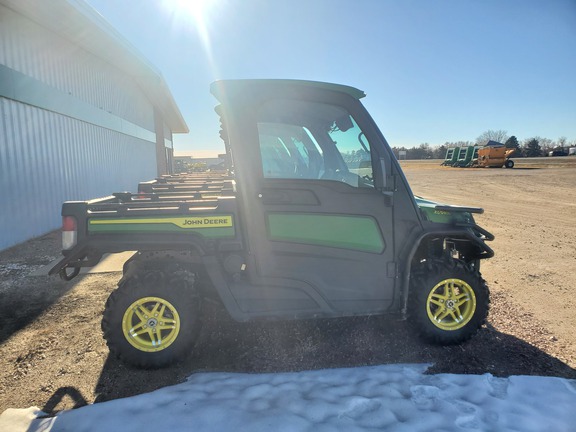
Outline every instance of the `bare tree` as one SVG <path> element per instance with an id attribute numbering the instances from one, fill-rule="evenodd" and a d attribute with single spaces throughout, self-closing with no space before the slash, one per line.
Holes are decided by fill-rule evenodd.
<path id="1" fill-rule="evenodd" d="M 508 138 L 507 131 L 503 130 L 487 130 L 479 136 L 476 140 L 476 145 L 482 145 L 486 144 L 489 140 L 495 141 L 500 143 L 504 143 Z"/>
<path id="2" fill-rule="evenodd" d="M 443 145 L 446 147 L 453 147 L 470 146 L 474 145 L 474 143 L 470 141 L 458 141 L 456 142 L 445 142 Z"/>
<path id="3" fill-rule="evenodd" d="M 556 148 L 556 145 L 553 140 L 552 140 L 548 138 L 534 137 L 538 139 L 539 143 L 540 146 L 545 155 Z"/>

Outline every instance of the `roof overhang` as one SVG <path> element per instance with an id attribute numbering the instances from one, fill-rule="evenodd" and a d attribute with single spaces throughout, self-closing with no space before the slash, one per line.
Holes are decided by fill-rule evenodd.
<path id="1" fill-rule="evenodd" d="M 189 129 L 162 75 L 153 65 L 94 9 L 82 0 L 0 0 L 0 3 L 76 44 L 118 68 L 133 78 L 138 84 L 154 106 L 162 113 L 164 121 L 173 133 L 188 133 Z"/>

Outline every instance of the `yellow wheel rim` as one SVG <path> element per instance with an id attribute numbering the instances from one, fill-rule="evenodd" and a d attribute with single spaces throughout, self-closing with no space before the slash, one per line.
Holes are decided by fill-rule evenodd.
<path id="1" fill-rule="evenodd" d="M 441 329 L 450 331 L 457 330 L 465 326 L 472 318 L 476 309 L 476 297 L 471 286 L 462 280 L 458 279 L 445 279 L 436 285 L 429 293 L 426 304 L 428 317 L 435 326 Z"/>
<path id="2" fill-rule="evenodd" d="M 129 306 L 123 316 L 122 325 L 123 334 L 129 343 L 138 350 L 146 352 L 157 352 L 167 348 L 176 340 L 180 330 L 180 318 L 178 313 L 172 304 L 164 299 L 157 297 L 145 297 L 136 301 Z"/>

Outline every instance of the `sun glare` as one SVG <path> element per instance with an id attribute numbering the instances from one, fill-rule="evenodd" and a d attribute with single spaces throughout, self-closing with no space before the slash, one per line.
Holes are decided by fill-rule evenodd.
<path id="1" fill-rule="evenodd" d="M 204 21 L 206 13 L 209 11 L 210 7 L 214 2 L 214 0 L 167 0 L 166 2 L 171 9 L 182 18 L 188 19 L 198 24 Z"/>
<path id="2" fill-rule="evenodd" d="M 209 20 L 210 13 L 217 0 L 164 0 L 164 6 L 170 13 L 175 21 L 186 26 L 193 26 L 200 36 L 204 44 L 207 45 L 209 40 L 207 21 Z"/>
<path id="3" fill-rule="evenodd" d="M 216 11 L 215 4 L 223 0 L 163 0 L 163 6 L 171 16 L 175 25 L 181 29 L 185 27 L 188 31 L 193 30 L 199 37 L 210 62 L 213 63 L 212 58 L 210 35 L 210 22 L 211 15 Z"/>

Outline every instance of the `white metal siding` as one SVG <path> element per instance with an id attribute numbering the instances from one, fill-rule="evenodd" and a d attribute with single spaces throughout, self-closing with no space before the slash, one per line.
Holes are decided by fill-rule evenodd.
<path id="1" fill-rule="evenodd" d="M 156 173 L 155 144 L 95 126 L 61 115 L 4 98 L 0 98 L 0 250 L 59 227 L 61 223 L 60 212 L 62 202 L 66 200 L 84 200 L 108 195 L 118 191 L 136 191 L 138 182 L 154 178 Z"/>
<path id="2" fill-rule="evenodd" d="M 114 66 L 65 39 L 5 7 L 0 5 L 0 63 L 8 67 L 45 83 L 66 94 L 71 95 L 94 106 L 154 132 L 154 116 L 153 107 L 142 91 L 135 83 L 133 78 L 124 74 Z"/>
<path id="3" fill-rule="evenodd" d="M 55 229 L 61 225 L 61 204 L 67 200 L 84 200 L 108 195 L 118 191 L 136 191 L 138 182 L 154 178 L 157 174 L 154 108 L 134 79 L 92 53 L 0 4 L 0 66 L 0 76 L 8 77 L 0 85 L 0 250 Z M 12 80 L 20 92 L 10 90 Z M 62 106 L 63 100 L 65 109 L 58 110 L 52 106 Z M 51 102 L 60 100 L 60 105 Z"/>

